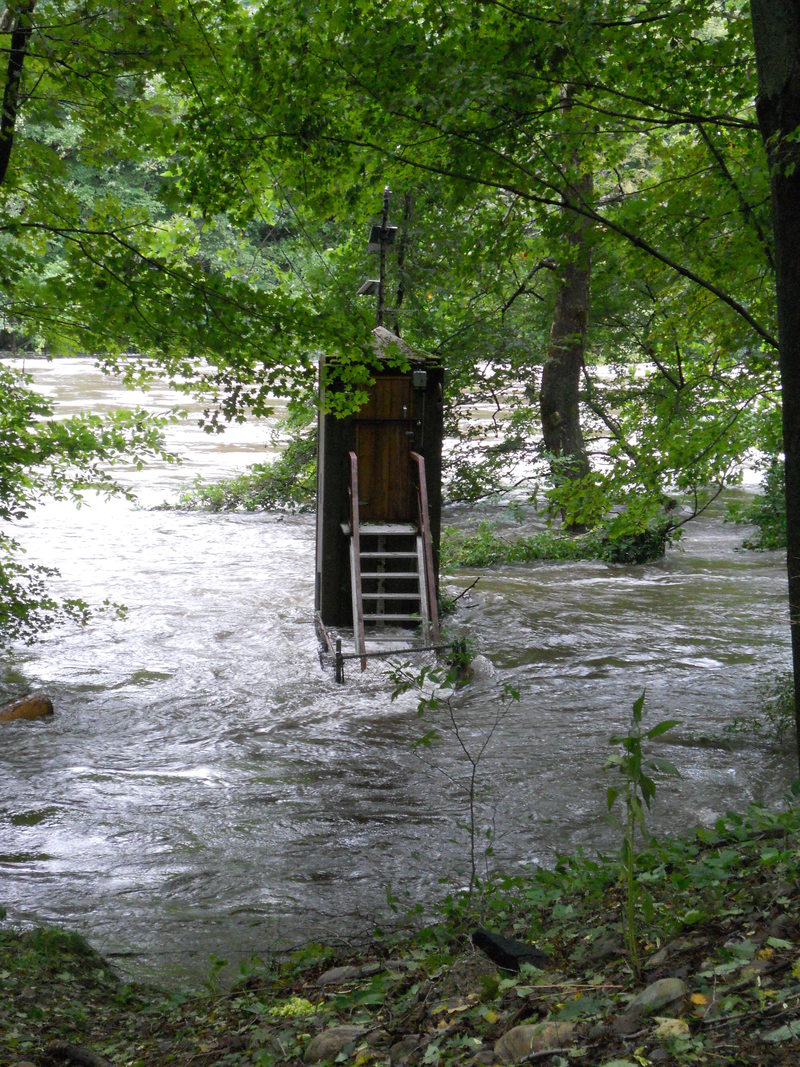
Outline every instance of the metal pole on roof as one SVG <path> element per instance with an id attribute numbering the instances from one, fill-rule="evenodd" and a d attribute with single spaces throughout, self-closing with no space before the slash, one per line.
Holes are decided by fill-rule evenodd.
<path id="1" fill-rule="evenodd" d="M 379 257 L 379 278 L 370 278 L 364 281 L 358 291 L 358 295 L 371 296 L 377 296 L 377 325 L 382 327 L 384 316 L 386 276 L 386 255 L 388 247 L 393 244 L 397 230 L 397 226 L 389 226 L 388 219 L 391 195 L 391 189 L 386 185 L 383 194 L 381 224 L 371 225 L 367 249 L 368 253 L 376 253 Z"/>
<path id="2" fill-rule="evenodd" d="M 382 327 L 384 314 L 384 297 L 386 273 L 386 252 L 388 241 L 388 222 L 391 191 L 388 185 L 384 189 L 380 236 L 379 283 L 377 302 L 377 325 Z"/>

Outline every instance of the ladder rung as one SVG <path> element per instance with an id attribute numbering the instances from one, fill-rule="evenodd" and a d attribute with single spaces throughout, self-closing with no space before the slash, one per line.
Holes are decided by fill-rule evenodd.
<path id="1" fill-rule="evenodd" d="M 402 635 L 398 634 L 382 636 L 377 632 L 371 631 L 365 634 L 367 642 L 377 644 L 404 644 L 404 647 L 388 651 L 395 651 L 402 652 L 415 650 L 415 646 L 409 646 L 403 643 L 408 642 L 408 634 Z"/>
<path id="2" fill-rule="evenodd" d="M 364 621 L 408 621 L 421 622 L 421 616 L 414 614 L 379 614 L 365 613 L 363 616 Z"/>
<path id="3" fill-rule="evenodd" d="M 419 534 L 417 526 L 411 523 L 399 523 L 395 524 L 389 523 L 363 523 L 359 523 L 359 533 L 363 536 L 410 536 Z M 352 529 L 350 523 L 344 522 L 339 525 L 343 533 L 348 537 L 352 535 Z"/>
<path id="4" fill-rule="evenodd" d="M 408 523 L 398 523 L 394 524 L 390 523 L 361 523 L 359 526 L 359 532 L 361 536 L 413 536 L 417 535 L 418 531 L 415 525 Z M 343 522 L 342 527 L 343 532 L 349 536 L 352 532 L 350 525 Z"/>
<path id="5" fill-rule="evenodd" d="M 385 593 L 386 592 L 362 592 L 362 599 L 378 600 L 382 599 L 391 600 L 419 600 L 421 595 L 417 592 Z"/>
<path id="6" fill-rule="evenodd" d="M 406 580 L 413 579 L 417 580 L 419 576 L 417 571 L 409 572 L 397 572 L 387 571 L 385 572 L 361 572 L 361 579 L 401 579 Z"/>
<path id="7" fill-rule="evenodd" d="M 404 552 L 386 551 L 382 552 L 370 551 L 367 552 L 363 551 L 359 553 L 362 558 L 380 559 L 417 558 L 417 552 Z"/>

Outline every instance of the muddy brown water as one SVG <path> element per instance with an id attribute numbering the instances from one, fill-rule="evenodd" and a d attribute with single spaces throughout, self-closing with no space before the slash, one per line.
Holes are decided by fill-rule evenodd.
<path id="1" fill-rule="evenodd" d="M 206 974 L 212 954 L 231 960 L 304 941 L 355 935 L 392 916 L 387 895 L 401 908 L 431 903 L 469 876 L 469 836 L 464 827 L 469 767 L 443 714 L 420 720 L 411 693 L 393 701 L 386 666 L 375 664 L 340 687 L 319 666 L 313 623 L 313 518 L 305 516 L 189 514 L 94 500 L 79 510 L 64 502 L 45 506 L 17 529 L 31 559 L 60 566 L 59 591 L 126 603 L 127 619 L 102 614 L 85 630 L 62 629 L 2 660 L 3 700 L 31 687 L 47 689 L 57 704 L 52 721 L 4 724 L 0 740 L 0 901 L 14 921 L 62 923 L 79 929 L 132 973 Z M 444 581 L 453 596 L 481 577 L 447 625 L 452 636 L 467 636 L 483 658 L 478 677 L 452 703 L 463 738 L 474 753 L 495 728 L 479 766 L 477 828 L 483 843 L 491 827 L 493 855 L 478 861 L 512 871 L 576 848 L 612 850 L 616 836 L 604 819 L 610 735 L 626 727 L 634 699 L 646 688 L 648 722 L 674 716 L 682 724 L 657 752 L 678 765 L 683 779 L 660 786 L 649 825 L 657 833 L 674 832 L 753 802 L 778 805 L 796 774 L 792 754 L 767 741 L 725 733 L 733 717 L 753 715 L 760 687 L 788 669 L 790 652 L 782 555 L 741 551 L 742 532 L 717 516 L 698 521 L 661 563 L 639 567 L 557 563 L 462 572 Z M 231 437 L 208 438 L 187 421 L 170 432 L 186 463 L 123 473 L 148 505 L 168 497 L 197 473 L 220 474 L 264 458 L 269 426 L 240 427 Z M 127 394 L 83 362 L 31 364 L 39 382 L 66 410 L 129 403 Z M 443 736 L 429 751 L 413 743 L 432 724 Z M 472 526 L 477 512 L 451 508 L 447 521 Z M 506 684 L 520 690 L 519 702 L 501 700 Z M 147 400 L 158 407 L 173 401 L 157 389 Z"/>

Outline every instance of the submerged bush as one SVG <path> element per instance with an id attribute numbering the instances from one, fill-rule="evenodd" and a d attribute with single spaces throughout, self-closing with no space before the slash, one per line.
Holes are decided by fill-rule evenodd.
<path id="1" fill-rule="evenodd" d="M 758 691 L 758 707 L 755 715 L 734 718 L 725 729 L 726 733 L 737 734 L 750 734 L 755 737 L 774 742 L 780 747 L 794 747 L 795 714 L 794 681 L 792 671 L 785 671 L 763 682 Z"/>
<path id="2" fill-rule="evenodd" d="M 308 511 L 313 509 L 316 489 L 316 452 L 317 446 L 316 429 L 294 439 L 274 462 L 253 465 L 246 473 L 212 483 L 205 483 L 199 478 L 192 488 L 182 494 L 177 505 L 178 509 L 219 512 L 224 511 Z"/>
<path id="3" fill-rule="evenodd" d="M 606 531 L 602 531 L 600 537 L 601 542 L 598 557 L 610 563 L 642 564 L 652 562 L 663 557 L 668 543 L 674 536 L 674 526 L 668 518 L 653 523 L 646 529 L 617 536 L 612 536 Z"/>

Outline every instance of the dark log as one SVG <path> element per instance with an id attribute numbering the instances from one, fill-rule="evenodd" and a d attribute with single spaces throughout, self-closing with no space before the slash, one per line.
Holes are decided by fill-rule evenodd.
<path id="1" fill-rule="evenodd" d="M 54 714 L 54 706 L 52 700 L 44 692 L 35 692 L 5 707 L 0 709 L 0 722 L 6 722 L 24 719 L 31 720 L 48 716 Z"/>
<path id="2" fill-rule="evenodd" d="M 86 1047 L 74 1045 L 63 1042 L 52 1042 L 45 1050 L 46 1063 L 55 1067 L 65 1064 L 72 1064 L 78 1067 L 113 1067 L 111 1061 L 99 1056 Z"/>
<path id="3" fill-rule="evenodd" d="M 522 964 L 526 963 L 538 968 L 542 968 L 550 962 L 550 957 L 533 945 L 513 939 L 509 939 L 482 928 L 478 928 L 473 933 L 471 938 L 473 945 L 480 950 L 503 969 L 518 972 Z"/>

